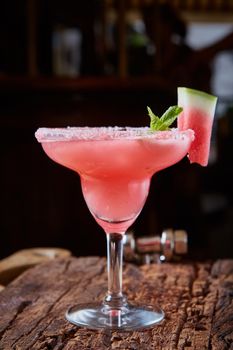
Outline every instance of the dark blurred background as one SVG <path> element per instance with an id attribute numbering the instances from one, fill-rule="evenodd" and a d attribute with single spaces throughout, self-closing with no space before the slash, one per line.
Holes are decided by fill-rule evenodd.
<path id="1" fill-rule="evenodd" d="M 0 113 L 1 131 L 0 160 L 1 164 L 0 229 L 1 236 L 0 249 L 0 259 L 19 249 L 38 246 L 58 246 L 70 249 L 76 255 L 105 255 L 105 236 L 89 213 L 83 200 L 78 175 L 52 162 L 44 153 L 34 137 L 34 133 L 38 127 L 115 125 L 143 126 L 149 123 L 146 111 L 147 104 L 158 114 L 177 101 L 176 88 L 181 85 L 203 90 L 217 95 L 219 99 L 213 133 L 209 166 L 205 168 L 195 165 L 190 165 L 187 159 L 155 176 L 152 182 L 150 194 L 144 209 L 132 228 L 136 236 L 158 234 L 168 227 L 187 230 L 189 237 L 189 253 L 192 258 L 232 257 L 233 237 L 233 34 L 233 2 L 229 0 L 170 1 L 142 0 L 91 0 L 87 1 L 65 0 L 2 0 L 0 6 Z"/>

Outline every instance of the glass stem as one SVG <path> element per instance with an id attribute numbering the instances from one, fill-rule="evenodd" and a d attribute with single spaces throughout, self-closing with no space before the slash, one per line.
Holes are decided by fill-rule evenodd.
<path id="1" fill-rule="evenodd" d="M 123 248 L 123 239 L 124 235 L 121 233 L 106 233 L 107 241 L 107 260 L 108 282 L 108 292 L 103 303 L 107 306 L 113 309 L 116 308 L 120 308 L 127 303 L 122 293 L 122 282 Z"/>

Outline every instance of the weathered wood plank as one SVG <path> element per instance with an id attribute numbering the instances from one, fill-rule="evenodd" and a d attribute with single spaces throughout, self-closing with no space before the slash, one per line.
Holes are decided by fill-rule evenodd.
<path id="1" fill-rule="evenodd" d="M 167 350 L 178 349 L 187 350 L 196 349 L 200 350 L 211 349 L 215 350 L 230 349 L 233 345 L 233 303 L 232 299 L 233 291 L 233 261 L 219 261 L 214 264 L 210 263 L 194 264 L 172 264 L 152 265 L 139 267 L 127 264 L 124 271 L 124 288 L 129 300 L 150 304 L 159 303 L 166 313 L 166 319 L 160 324 L 153 328 L 139 332 L 117 332 L 88 330 L 76 327 L 68 323 L 63 316 L 69 305 L 91 301 L 101 300 L 106 292 L 106 272 L 105 259 L 92 257 L 90 258 L 74 258 L 56 259 L 51 262 L 41 264 L 27 271 L 5 288 L 0 294 L 0 350 L 46 350 L 50 349 L 59 350 L 84 350 L 88 349 L 99 350 L 119 349 L 128 350 Z"/>
<path id="2" fill-rule="evenodd" d="M 217 289 L 218 296 L 217 301 L 215 307 L 215 311 L 213 319 L 213 324 L 210 343 L 213 350 L 218 350 L 233 349 L 233 288 L 233 267 L 232 260 L 223 260 L 215 263 L 212 269 L 212 275 L 214 279 L 213 289 Z"/>

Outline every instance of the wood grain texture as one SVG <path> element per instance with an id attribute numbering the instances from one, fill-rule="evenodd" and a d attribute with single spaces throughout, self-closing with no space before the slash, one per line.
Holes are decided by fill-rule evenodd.
<path id="1" fill-rule="evenodd" d="M 175 349 L 190 350 L 195 349 L 202 350 L 209 349 L 218 350 L 233 349 L 233 260 L 191 264 L 168 264 L 144 266 L 140 267 L 127 264 L 124 270 L 124 290 L 130 300 L 150 304 L 159 303 L 166 313 L 166 318 L 161 324 L 142 332 L 96 331 L 79 328 L 68 323 L 64 317 L 65 310 L 73 304 L 101 300 L 105 293 L 107 284 L 105 259 L 95 257 L 85 258 L 78 258 L 68 257 L 41 264 L 25 272 L 5 288 L 0 294 L 0 350 L 91 350 L 121 349 L 126 350 L 170 350 Z"/>

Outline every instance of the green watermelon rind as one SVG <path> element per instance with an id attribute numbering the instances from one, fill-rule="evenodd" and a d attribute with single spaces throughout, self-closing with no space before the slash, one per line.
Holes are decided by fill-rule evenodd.
<path id="1" fill-rule="evenodd" d="M 205 92 L 189 88 L 183 87 L 178 87 L 178 105 L 179 105 L 184 108 L 184 107 L 188 106 L 193 108 L 194 107 L 198 109 L 203 110 L 211 119 L 212 117 L 213 119 L 217 101 L 217 97 L 213 95 L 209 94 Z"/>
<path id="2" fill-rule="evenodd" d="M 211 101 L 215 102 L 217 101 L 217 97 L 208 93 L 198 90 L 190 88 L 184 87 L 178 87 L 178 92 L 181 93 L 185 93 L 189 95 L 196 95 L 200 97 L 202 97 L 207 100 L 211 100 Z"/>

